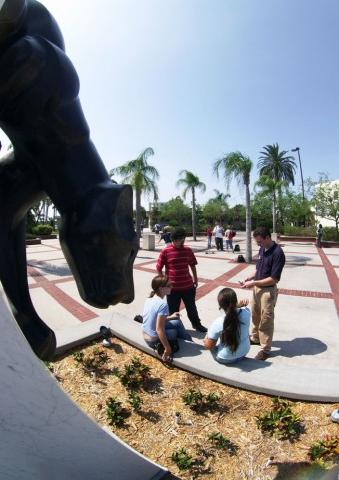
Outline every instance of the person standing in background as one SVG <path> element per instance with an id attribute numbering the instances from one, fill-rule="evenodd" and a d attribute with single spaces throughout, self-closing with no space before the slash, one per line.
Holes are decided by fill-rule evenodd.
<path id="1" fill-rule="evenodd" d="M 318 248 L 321 248 L 322 244 L 323 230 L 322 224 L 319 224 L 317 231 L 317 235 L 316 244 Z"/>
<path id="2" fill-rule="evenodd" d="M 218 251 L 223 251 L 223 242 L 224 230 L 222 226 L 221 226 L 217 221 L 213 230 L 213 233 L 215 237 L 215 244 Z"/>

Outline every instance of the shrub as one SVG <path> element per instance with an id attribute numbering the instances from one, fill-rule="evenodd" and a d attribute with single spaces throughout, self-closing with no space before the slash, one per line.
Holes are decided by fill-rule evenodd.
<path id="1" fill-rule="evenodd" d="M 54 228 L 50 225 L 48 224 L 39 224 L 33 227 L 32 228 L 32 233 L 36 235 L 49 235 L 52 233 L 53 229 Z"/>
<path id="2" fill-rule="evenodd" d="M 214 447 L 218 449 L 227 450 L 230 455 L 235 455 L 238 449 L 239 448 L 226 437 L 219 432 L 211 432 L 213 433 L 209 435 L 208 439 L 210 440 Z"/>
<path id="3" fill-rule="evenodd" d="M 108 356 L 106 352 L 101 349 L 97 347 L 93 349 L 92 354 L 85 356 L 83 352 L 75 352 L 73 355 L 74 360 L 78 363 L 82 365 L 86 370 L 94 370 L 98 369 L 104 365 L 108 360 Z"/>
<path id="4" fill-rule="evenodd" d="M 335 227 L 324 227 L 323 230 L 323 239 L 321 240 L 330 241 L 339 241 L 339 235 Z"/>
<path id="5" fill-rule="evenodd" d="M 187 392 L 182 395 L 182 399 L 185 405 L 189 406 L 191 409 L 196 411 L 201 409 L 203 404 L 203 395 L 201 391 L 199 390 L 189 389 Z"/>
<path id="6" fill-rule="evenodd" d="M 192 466 L 194 462 L 194 460 L 191 455 L 188 454 L 185 448 L 182 448 L 177 451 L 173 452 L 173 453 L 171 457 L 174 462 L 175 462 L 179 469 L 180 470 L 189 470 Z"/>
<path id="7" fill-rule="evenodd" d="M 149 378 L 150 374 L 150 368 L 146 365 L 142 363 L 138 357 L 133 357 L 132 362 L 124 366 L 124 373 L 117 372 L 117 376 L 119 377 L 122 384 L 126 387 L 130 389 L 140 389 L 143 383 Z"/>
<path id="8" fill-rule="evenodd" d="M 281 228 L 281 232 L 283 235 L 300 236 L 310 236 L 315 237 L 316 235 L 316 227 L 305 227 L 295 226 L 285 225 Z"/>
<path id="9" fill-rule="evenodd" d="M 139 412 L 141 409 L 142 400 L 139 394 L 135 392 L 130 392 L 128 396 L 129 396 L 129 402 L 131 406 L 135 412 Z"/>
<path id="10" fill-rule="evenodd" d="M 197 412 L 215 408 L 219 399 L 219 395 L 214 392 L 209 393 L 208 395 L 204 395 L 200 390 L 189 389 L 187 392 L 182 395 L 182 399 L 185 405 L 189 406 L 192 410 Z"/>
<path id="11" fill-rule="evenodd" d="M 125 419 L 128 415 L 128 411 L 124 408 L 122 406 L 121 402 L 117 401 L 118 400 L 114 397 L 110 397 L 106 402 L 106 412 L 110 425 L 121 426 L 124 424 Z"/>
<path id="12" fill-rule="evenodd" d="M 314 461 L 331 461 L 337 463 L 339 462 L 339 436 L 326 436 L 325 438 L 314 443 L 313 443 L 309 449 L 308 456 Z"/>
<path id="13" fill-rule="evenodd" d="M 283 400 L 279 398 L 274 398 L 273 403 L 272 410 L 257 417 L 257 425 L 262 431 L 266 431 L 282 440 L 287 439 L 291 441 L 297 439 L 304 430 L 303 426 L 298 415 L 292 412 L 291 404 L 287 400 Z"/>

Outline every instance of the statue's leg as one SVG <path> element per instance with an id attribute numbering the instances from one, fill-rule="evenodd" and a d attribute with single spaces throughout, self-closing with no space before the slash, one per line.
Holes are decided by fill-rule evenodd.
<path id="1" fill-rule="evenodd" d="M 0 279 L 15 318 L 18 324 L 35 353 L 42 359 L 48 359 L 52 357 L 55 351 L 56 343 L 54 332 L 40 319 L 33 306 L 29 293 L 27 277 L 26 249 L 25 240 L 25 215 L 30 206 L 43 197 L 44 193 L 40 190 L 35 173 L 32 168 L 26 164 L 20 164 L 14 161 L 13 153 L 0 163 L 0 246 L 1 250 L 0 263 Z"/>

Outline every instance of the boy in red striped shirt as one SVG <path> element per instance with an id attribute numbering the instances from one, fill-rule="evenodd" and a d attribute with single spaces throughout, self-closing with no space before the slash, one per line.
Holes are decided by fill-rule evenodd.
<path id="1" fill-rule="evenodd" d="M 184 302 L 189 320 L 190 320 L 194 329 L 204 333 L 208 331 L 201 323 L 195 303 L 195 299 L 196 289 L 198 285 L 198 281 L 196 267 L 197 261 L 192 249 L 184 245 L 186 235 L 186 231 L 182 228 L 176 228 L 171 235 L 172 243 L 162 250 L 155 267 L 160 275 L 165 266 L 165 273 L 169 278 L 172 285 L 172 292 L 167 296 L 167 300 L 170 315 L 175 312 L 179 311 L 181 299 Z M 189 270 L 190 269 L 193 276 L 193 280 Z"/>

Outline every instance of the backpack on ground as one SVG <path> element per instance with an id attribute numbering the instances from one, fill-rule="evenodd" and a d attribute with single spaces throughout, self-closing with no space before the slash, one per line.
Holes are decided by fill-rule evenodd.
<path id="1" fill-rule="evenodd" d="M 136 315 L 133 320 L 139 323 L 143 323 L 143 319 L 142 315 Z"/>
<path id="2" fill-rule="evenodd" d="M 233 252 L 240 252 L 240 248 L 239 244 L 236 244 L 233 249 Z"/>
<path id="3" fill-rule="evenodd" d="M 238 255 L 237 260 L 238 263 L 246 263 L 246 261 L 244 257 L 242 256 L 244 255 Z"/>

